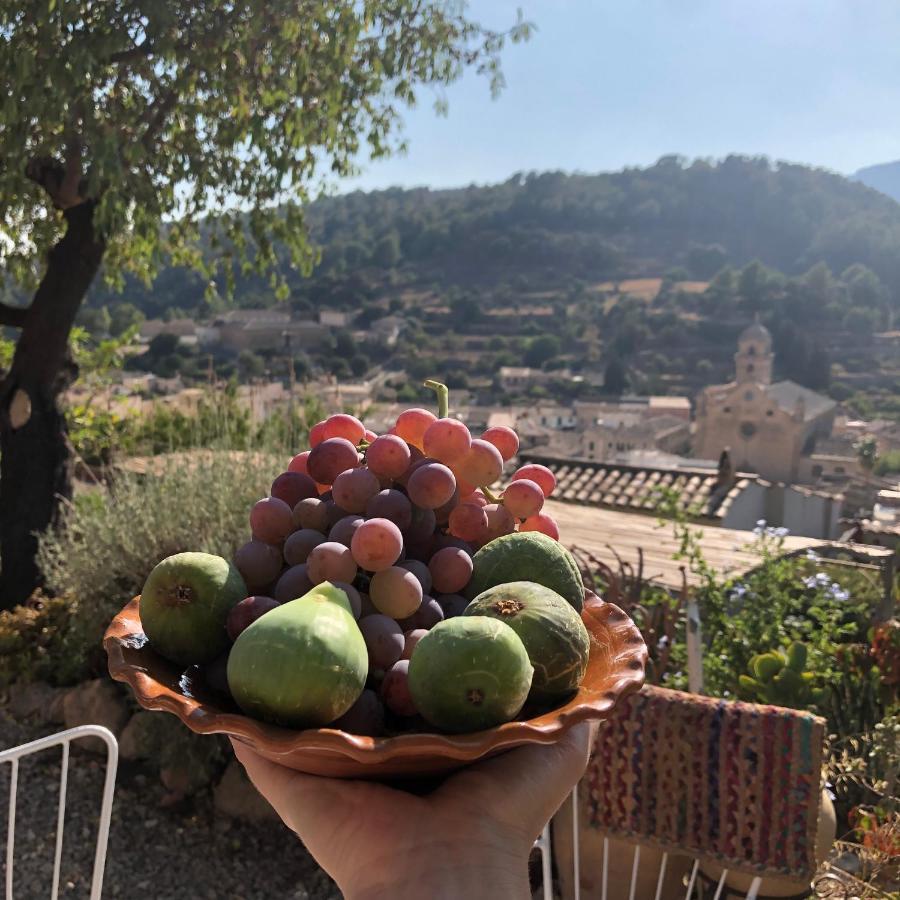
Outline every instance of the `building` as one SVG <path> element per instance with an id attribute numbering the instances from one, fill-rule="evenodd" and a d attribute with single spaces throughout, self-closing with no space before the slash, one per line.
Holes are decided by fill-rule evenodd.
<path id="1" fill-rule="evenodd" d="M 727 448 L 740 470 L 755 472 L 771 481 L 798 482 L 803 474 L 801 460 L 813 451 L 817 440 L 830 436 L 836 412 L 834 401 L 791 381 L 772 382 L 773 357 L 771 334 L 757 321 L 741 334 L 735 356 L 736 379 L 728 384 L 707 387 L 699 394 L 697 402 L 694 456 L 714 460 Z"/>
<path id="2" fill-rule="evenodd" d="M 800 486 L 771 483 L 752 473 L 733 471 L 726 453 L 717 468 L 695 467 L 692 461 L 673 466 L 643 466 L 554 457 L 537 450 L 519 454 L 522 461 L 543 464 L 552 470 L 557 480 L 553 500 L 626 512 L 637 512 L 656 517 L 662 500 L 667 493 L 694 521 L 729 529 L 752 530 L 761 519 L 769 525 L 786 527 L 792 535 L 833 540 L 841 533 L 842 497 Z"/>

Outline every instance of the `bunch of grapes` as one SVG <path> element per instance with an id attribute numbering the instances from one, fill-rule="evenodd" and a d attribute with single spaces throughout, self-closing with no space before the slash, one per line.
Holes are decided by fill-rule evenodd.
<path id="1" fill-rule="evenodd" d="M 315 425 L 310 431 L 310 449 L 297 454 L 250 512 L 251 540 L 237 550 L 234 562 L 254 596 L 234 608 L 228 631 L 234 636 L 274 605 L 298 598 L 325 580 L 345 589 L 369 652 L 369 687 L 336 727 L 368 734 L 382 733 L 386 707 L 392 717 L 412 717 L 417 714 L 407 687 L 406 674 L 412 649 L 425 632 L 444 619 L 461 614 L 468 602 L 463 596 L 473 571 L 472 554 L 491 540 L 514 531 L 538 531 L 558 540 L 558 525 L 541 509 L 555 487 L 555 476 L 546 466 L 530 464 L 517 469 L 499 497 L 490 490 L 502 477 L 504 465 L 518 453 L 519 439 L 511 427 L 490 427 L 477 439 L 461 421 L 417 408 L 403 411 L 387 434 L 375 435 L 352 415 L 336 414 Z"/>

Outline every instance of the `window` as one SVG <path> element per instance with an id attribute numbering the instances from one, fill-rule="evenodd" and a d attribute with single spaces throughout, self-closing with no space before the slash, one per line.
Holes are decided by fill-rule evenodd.
<path id="1" fill-rule="evenodd" d="M 723 412 L 725 413 L 729 413 L 731 412 L 731 408 L 730 406 L 726 406 L 723 408 Z"/>
<path id="2" fill-rule="evenodd" d="M 814 477 L 820 477 L 823 473 L 823 467 L 817 464 L 813 466 L 811 472 Z"/>
<path id="3" fill-rule="evenodd" d="M 756 349 L 754 345 L 750 345 L 748 349 L 748 355 L 753 356 L 757 355 L 756 354 Z M 752 369 L 752 365 L 750 368 Z"/>
<path id="4" fill-rule="evenodd" d="M 756 432 L 756 425 L 751 422 L 742 422 L 740 428 L 741 435 L 746 439 L 751 439 Z"/>
<path id="5" fill-rule="evenodd" d="M 766 411 L 766 416 L 768 417 L 772 417 L 773 415 L 773 410 L 770 409 Z"/>
<path id="6" fill-rule="evenodd" d="M 746 366 L 746 372 L 749 374 L 753 372 L 754 370 L 754 365 L 751 363 Z"/>
<path id="7" fill-rule="evenodd" d="M 835 474 L 844 474 L 845 470 L 843 466 L 839 466 L 835 467 Z"/>
<path id="8" fill-rule="evenodd" d="M 749 390 L 745 392 L 744 396 L 744 400 L 749 402 L 753 400 L 754 396 L 753 391 Z"/>
<path id="9" fill-rule="evenodd" d="M 589 442 L 589 449 L 592 453 L 595 449 L 595 443 L 596 442 L 593 441 Z"/>

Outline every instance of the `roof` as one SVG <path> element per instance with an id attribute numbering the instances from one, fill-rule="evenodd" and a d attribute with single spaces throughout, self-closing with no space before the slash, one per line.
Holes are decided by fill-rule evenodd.
<path id="1" fill-rule="evenodd" d="M 784 410 L 791 413 L 795 411 L 799 401 L 804 403 L 804 419 L 808 421 L 817 417 L 835 408 L 837 404 L 828 397 L 817 393 L 790 380 L 786 380 L 769 385 L 766 390 L 768 397 L 772 399 Z"/>
<path id="2" fill-rule="evenodd" d="M 584 506 L 602 507 L 653 514 L 658 506 L 662 489 L 674 490 L 678 494 L 680 508 L 706 519 L 722 520 L 738 495 L 758 480 L 756 475 L 739 473 L 734 483 L 727 491 L 718 490 L 718 474 L 716 469 L 687 467 L 640 466 L 572 459 L 562 459 L 539 453 L 524 452 L 520 455 L 523 460 L 539 463 L 551 469 L 558 481 L 554 494 L 559 500 Z"/>
<path id="3" fill-rule="evenodd" d="M 768 329 L 757 321 L 742 331 L 738 339 L 739 343 L 749 340 L 763 341 L 770 347 L 773 339 Z"/>
<path id="4" fill-rule="evenodd" d="M 622 511 L 592 508 L 551 499 L 545 502 L 543 509 L 558 522 L 563 543 L 568 547 L 588 552 L 617 571 L 618 566 L 617 555 L 636 570 L 642 553 L 644 576 L 671 588 L 680 588 L 684 561 L 673 559 L 681 543 L 675 536 L 672 522 L 661 524 L 655 517 Z M 757 567 L 761 558 L 752 548 L 757 539 L 752 532 L 725 528 L 712 525 L 694 525 L 691 530 L 698 532 L 705 560 L 717 572 L 728 575 L 737 575 Z M 784 552 L 790 552 L 827 543 L 820 540 L 789 535 L 784 538 Z M 688 573 L 688 584 L 697 584 L 697 576 Z"/>

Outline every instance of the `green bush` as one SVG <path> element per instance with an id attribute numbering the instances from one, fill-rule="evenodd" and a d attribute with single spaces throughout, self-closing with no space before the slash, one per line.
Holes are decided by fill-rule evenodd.
<path id="1" fill-rule="evenodd" d="M 145 475 L 123 474 L 115 477 L 110 486 L 78 497 L 57 526 L 41 537 L 38 560 L 50 592 L 69 599 L 68 614 L 54 621 L 55 640 L 66 645 L 65 677 L 49 680 L 71 682 L 105 667 L 100 641 L 109 620 L 129 599 L 139 593 L 149 572 L 161 559 L 183 550 L 196 550 L 228 556 L 249 537 L 248 512 L 253 503 L 266 493 L 272 480 L 285 466 L 284 458 L 262 454 L 202 451 L 155 459 L 152 471 Z"/>

